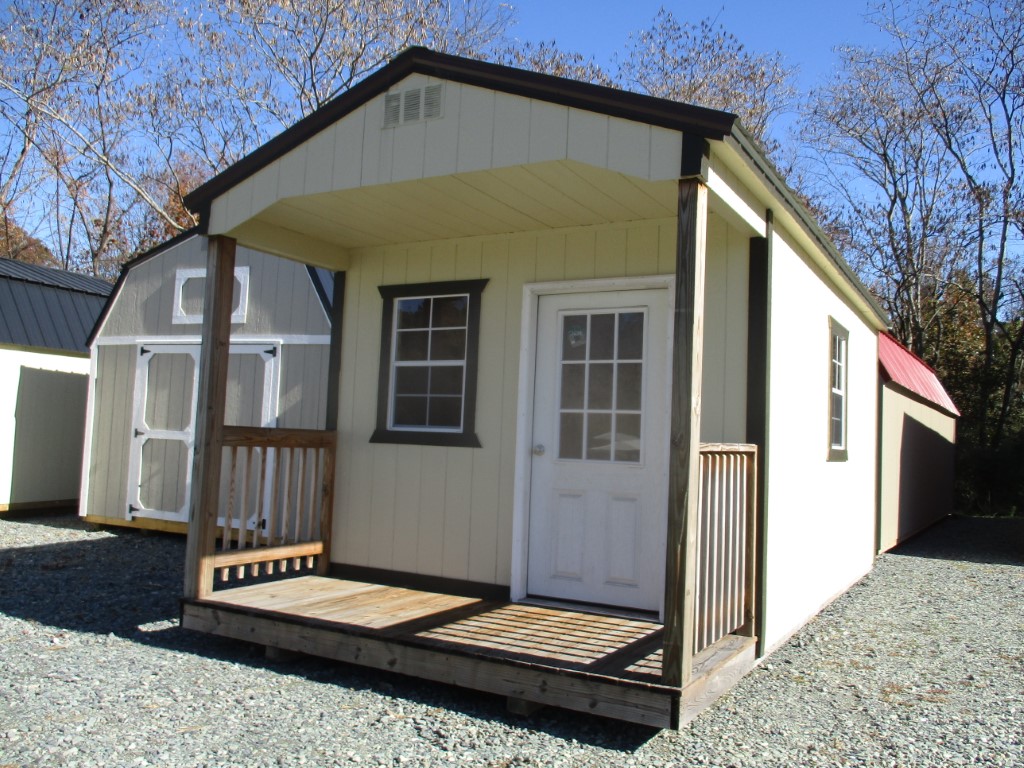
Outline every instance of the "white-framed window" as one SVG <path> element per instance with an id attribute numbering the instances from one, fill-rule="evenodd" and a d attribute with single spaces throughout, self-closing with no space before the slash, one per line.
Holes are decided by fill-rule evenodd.
<path id="1" fill-rule="evenodd" d="M 206 268 L 178 268 L 175 273 L 174 295 L 172 309 L 171 324 L 202 324 L 205 292 Z M 231 323 L 242 323 L 246 322 L 249 288 L 249 266 L 237 266 L 234 271 L 235 280 L 232 297 Z"/>
<path id="2" fill-rule="evenodd" d="M 381 352 L 377 428 L 370 440 L 377 442 L 462 446 L 480 446 L 475 431 L 475 409 L 480 300 L 486 279 L 409 285 L 381 286 L 379 290 L 383 299 Z"/>
<path id="3" fill-rule="evenodd" d="M 829 442 L 828 461 L 845 461 L 848 457 L 847 434 L 848 394 L 848 331 L 833 318 L 829 318 L 830 357 L 829 370 L 829 416 L 828 437 Z"/>

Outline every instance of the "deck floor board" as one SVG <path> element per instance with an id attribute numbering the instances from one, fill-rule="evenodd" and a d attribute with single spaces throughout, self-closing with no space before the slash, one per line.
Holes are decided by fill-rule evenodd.
<path id="1" fill-rule="evenodd" d="M 686 690 L 661 684 L 663 626 L 657 622 L 558 607 L 511 603 L 310 575 L 280 581 L 223 589 L 202 600 L 186 601 L 182 622 L 190 628 L 323 656 L 508 695 L 512 699 L 546 703 L 662 727 L 678 722 L 676 715 L 688 719 L 727 689 L 739 671 L 753 664 L 753 638 L 730 635 L 694 657 L 693 682 Z M 725 666 L 730 676 L 718 686 L 716 678 Z"/>

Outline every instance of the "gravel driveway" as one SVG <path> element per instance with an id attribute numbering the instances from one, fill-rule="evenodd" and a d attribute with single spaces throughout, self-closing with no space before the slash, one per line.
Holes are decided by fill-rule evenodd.
<path id="1" fill-rule="evenodd" d="M 503 699 L 315 659 L 270 663 L 259 648 L 184 631 L 176 625 L 185 545 L 180 537 L 125 530 L 98 530 L 66 515 L 0 520 L 0 765 L 107 766 L 477 765 L 482 766 L 796 766 L 800 765 L 941 766 L 961 765 L 1024 766 L 1024 520 L 951 519 L 877 561 L 876 569 L 682 732 L 663 732 L 555 710 L 544 710 L 527 720 L 506 714 Z"/>

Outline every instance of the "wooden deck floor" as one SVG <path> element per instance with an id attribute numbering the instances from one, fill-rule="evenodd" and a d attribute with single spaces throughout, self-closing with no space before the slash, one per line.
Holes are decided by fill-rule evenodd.
<path id="1" fill-rule="evenodd" d="M 662 626 L 654 622 L 548 607 L 485 600 L 316 576 L 307 576 L 223 590 L 206 599 L 183 604 L 184 627 L 505 695 L 512 699 L 564 707 L 659 727 L 674 727 L 687 719 L 687 692 L 692 690 L 698 700 L 719 692 L 714 680 L 730 684 L 738 675 L 718 679 L 730 665 L 745 672 L 753 662 L 752 640 L 730 636 L 695 658 L 694 683 L 685 691 L 660 684 Z"/>

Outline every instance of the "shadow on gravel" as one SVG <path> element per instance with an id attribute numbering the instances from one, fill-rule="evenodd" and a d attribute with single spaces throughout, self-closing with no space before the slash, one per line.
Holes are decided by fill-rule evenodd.
<path id="1" fill-rule="evenodd" d="M 147 646 L 258 668 L 352 690 L 372 691 L 380 695 L 452 711 L 525 730 L 542 731 L 554 737 L 626 753 L 633 752 L 657 734 L 658 730 L 555 709 L 546 709 L 526 718 L 507 713 L 504 698 L 323 659 L 301 656 L 288 661 L 268 661 L 261 646 L 188 631 L 177 626 L 186 540 L 179 535 L 108 527 L 104 538 L 0 550 L 0 614 L 69 631 L 115 636 Z M 73 516 L 45 515 L 6 522 L 12 524 L 83 530 L 95 528 Z"/>
<path id="2" fill-rule="evenodd" d="M 989 564 L 1014 565 L 1024 565 L 1024 518 L 987 518 L 954 516 L 946 519 L 919 534 L 892 550 L 890 554 Z"/>

